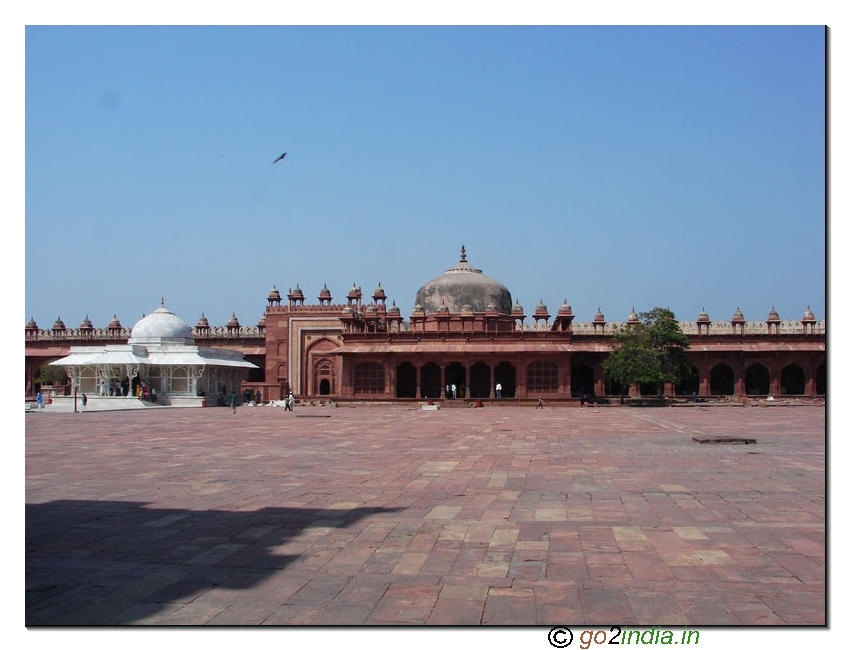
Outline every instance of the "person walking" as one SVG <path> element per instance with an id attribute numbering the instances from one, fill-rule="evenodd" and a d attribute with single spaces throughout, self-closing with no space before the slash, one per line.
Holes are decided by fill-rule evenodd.
<path id="1" fill-rule="evenodd" d="M 456 399 L 457 397 L 457 387 L 454 383 L 451 385 L 452 399 Z"/>
<path id="2" fill-rule="evenodd" d="M 497 383 L 495 387 L 496 395 L 496 399 L 501 399 L 502 388 L 501 383 Z"/>
<path id="3" fill-rule="evenodd" d="M 542 394 L 538 399 L 538 403 L 536 407 L 537 408 L 543 408 L 544 404 Z"/>
<path id="4" fill-rule="evenodd" d="M 235 391 L 231 393 L 231 404 L 232 412 L 234 415 L 236 411 L 237 399 Z"/>
<path id="5" fill-rule="evenodd" d="M 39 391 L 36 396 L 37 406 L 38 409 L 43 409 L 43 397 L 41 392 Z"/>

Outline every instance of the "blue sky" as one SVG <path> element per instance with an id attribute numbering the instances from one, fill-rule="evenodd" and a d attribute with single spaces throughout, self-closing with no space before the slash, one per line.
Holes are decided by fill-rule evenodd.
<path id="1" fill-rule="evenodd" d="M 456 263 L 463 244 L 471 264 L 505 284 L 529 314 L 541 299 L 552 313 L 567 298 L 579 321 L 591 320 L 599 306 L 611 322 L 660 305 L 671 308 L 681 320 L 694 320 L 703 306 L 715 320 L 728 320 L 739 306 L 749 320 L 763 320 L 774 305 L 783 318 L 799 319 L 809 305 L 819 319 L 826 316 L 825 32 L 816 26 L 597 26 L 323 26 L 305 27 L 34 26 L 26 27 L 25 314 L 48 328 L 58 316 L 74 328 L 87 316 L 100 328 L 115 314 L 128 327 L 161 301 L 192 325 L 203 312 L 213 325 L 224 325 L 233 312 L 245 326 L 258 322 L 270 289 L 300 286 L 311 302 L 326 283 L 338 303 L 355 283 L 369 296 L 379 282 L 407 319 L 418 287 Z"/>

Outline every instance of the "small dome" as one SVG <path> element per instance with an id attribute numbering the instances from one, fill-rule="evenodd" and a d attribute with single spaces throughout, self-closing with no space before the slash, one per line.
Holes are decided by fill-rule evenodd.
<path id="1" fill-rule="evenodd" d="M 360 288 L 355 285 L 353 285 L 349 291 L 347 297 L 350 299 L 358 299 L 362 297 L 362 292 Z"/>
<path id="2" fill-rule="evenodd" d="M 53 330 L 65 330 L 66 328 L 65 324 L 64 323 L 61 319 L 62 318 L 57 317 L 57 319 L 54 323 L 52 327 Z"/>
<path id="3" fill-rule="evenodd" d="M 535 316 L 542 316 L 549 317 L 548 309 L 541 299 L 536 308 L 534 312 Z"/>
<path id="4" fill-rule="evenodd" d="M 281 301 L 281 295 L 279 291 L 276 287 L 277 286 L 273 286 L 273 289 L 269 292 L 268 297 L 268 301 L 272 302 L 273 301 Z"/>
<path id="5" fill-rule="evenodd" d="M 208 321 L 203 312 L 201 316 L 201 318 L 200 316 L 196 323 L 196 328 L 204 329 L 205 328 L 209 328 L 210 326 Z"/>
<path id="6" fill-rule="evenodd" d="M 517 317 L 524 317 L 524 311 L 522 307 L 517 299 L 511 310 L 511 315 Z"/>
<path id="7" fill-rule="evenodd" d="M 373 294 L 373 299 L 377 300 L 380 299 L 385 299 L 386 295 L 384 290 L 379 281 L 379 283 Z"/>
<path id="8" fill-rule="evenodd" d="M 295 290 L 290 290 L 288 297 L 291 300 L 303 300 L 304 298 L 303 292 L 297 283 Z"/>
<path id="9" fill-rule="evenodd" d="M 449 307 L 444 303 L 443 302 L 437 310 L 437 313 L 442 314 L 448 314 L 449 312 Z"/>
<path id="10" fill-rule="evenodd" d="M 815 316 L 808 306 L 803 317 L 803 322 L 813 322 L 816 320 Z"/>
<path id="11" fill-rule="evenodd" d="M 29 321 L 27 323 L 25 327 L 26 330 L 37 330 L 38 328 L 37 324 L 36 323 L 32 317 L 31 317 Z"/>
<path id="12" fill-rule="evenodd" d="M 83 329 L 88 330 L 93 329 L 93 326 L 87 314 L 84 319 L 81 323 L 79 329 Z"/>
<path id="13" fill-rule="evenodd" d="M 572 315 L 572 310 L 569 304 L 565 298 L 563 303 L 560 307 L 558 313 L 562 315 Z"/>
<path id="14" fill-rule="evenodd" d="M 266 319 L 264 314 L 263 314 L 258 321 L 257 326 L 260 328 L 265 328 L 266 324 Z"/>
<path id="15" fill-rule="evenodd" d="M 703 307 L 698 317 L 698 322 L 710 322 L 709 316 L 704 307 Z"/>
<path id="16" fill-rule="evenodd" d="M 732 322 L 734 323 L 745 322 L 744 316 L 740 309 L 741 308 L 736 308 L 736 310 L 732 318 Z"/>
<path id="17" fill-rule="evenodd" d="M 417 302 L 414 307 L 413 309 L 413 313 L 419 315 L 424 315 L 425 311 L 424 307 L 421 303 Z"/>
<path id="18" fill-rule="evenodd" d="M 343 308 L 342 313 L 344 315 L 349 316 L 353 316 L 354 312 L 354 310 L 351 306 L 347 306 Z"/>
<path id="19" fill-rule="evenodd" d="M 368 315 L 376 315 L 377 313 L 377 307 L 373 304 L 371 304 L 366 307 L 365 312 Z"/>
<path id="20" fill-rule="evenodd" d="M 320 302 L 325 300 L 329 301 L 332 299 L 331 294 L 325 283 L 322 289 L 319 294 L 318 299 Z"/>
<path id="21" fill-rule="evenodd" d="M 110 321 L 108 325 L 109 330 L 110 329 L 121 329 L 122 327 L 120 321 L 117 317 L 117 315 L 114 315 L 112 319 Z"/>
<path id="22" fill-rule="evenodd" d="M 767 320 L 770 322 L 776 322 L 780 320 L 779 314 L 778 313 L 775 309 L 775 307 L 772 307 Z"/>
<path id="23" fill-rule="evenodd" d="M 388 314 L 393 314 L 395 315 L 400 314 L 400 310 L 397 306 L 394 300 L 392 304 L 388 309 Z"/>
<path id="24" fill-rule="evenodd" d="M 639 322 L 639 318 L 633 306 L 632 310 L 628 316 L 627 321 L 628 323 L 632 324 L 637 323 Z"/>
<path id="25" fill-rule="evenodd" d="M 472 305 L 468 303 L 467 303 L 462 306 L 461 312 L 467 315 L 471 315 L 474 313 L 473 310 Z"/>
<path id="26" fill-rule="evenodd" d="M 132 327 L 129 344 L 138 343 L 169 341 L 192 341 L 191 329 L 185 322 L 167 309 L 162 301 L 160 306 L 149 315 L 142 318 Z"/>
<path id="27" fill-rule="evenodd" d="M 603 313 L 601 312 L 601 308 L 598 307 L 598 309 L 594 317 L 594 318 L 593 322 L 598 323 L 604 323 L 605 319 Z"/>
<path id="28" fill-rule="evenodd" d="M 229 320 L 228 319 L 227 326 L 229 328 L 236 328 L 240 327 L 240 324 L 237 317 L 235 316 L 235 312 L 234 312 Z"/>

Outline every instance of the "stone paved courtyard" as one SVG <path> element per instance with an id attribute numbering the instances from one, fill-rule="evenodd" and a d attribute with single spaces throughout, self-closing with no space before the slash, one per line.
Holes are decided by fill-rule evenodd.
<path id="1" fill-rule="evenodd" d="M 26 625 L 389 625 L 824 625 L 826 621 L 825 515 L 825 408 L 813 406 L 632 408 L 524 407 L 446 408 L 435 412 L 400 406 L 272 408 L 243 406 L 233 415 L 229 408 L 26 414 Z M 755 437 L 757 444 L 698 444 L 694 436 Z"/>

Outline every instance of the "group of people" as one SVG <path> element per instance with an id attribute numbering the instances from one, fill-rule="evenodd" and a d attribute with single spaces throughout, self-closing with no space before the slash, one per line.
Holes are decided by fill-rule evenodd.
<path id="1" fill-rule="evenodd" d="M 260 404 L 262 399 L 261 393 L 259 390 L 255 392 L 247 389 L 242 393 L 246 403 L 248 402 L 255 401 L 255 403 Z M 283 400 L 286 411 L 294 411 L 295 397 L 291 390 Z M 230 403 L 232 411 L 235 415 L 237 403 L 237 394 L 234 392 L 231 393 Z"/>
<path id="2" fill-rule="evenodd" d="M 99 394 L 101 397 L 110 396 L 124 396 L 128 395 L 128 391 L 129 383 L 126 379 L 122 382 L 116 379 L 112 379 L 107 387 L 105 380 L 101 381 L 99 388 Z M 143 383 L 145 384 L 148 382 L 141 382 L 136 385 L 136 397 L 142 397 L 144 393 L 139 393 L 138 389 Z"/>
<path id="3" fill-rule="evenodd" d="M 243 391 L 243 400 L 245 403 L 254 401 L 258 405 L 262 403 L 262 394 L 260 390 L 254 391 L 249 388 Z"/>
<path id="4" fill-rule="evenodd" d="M 147 380 L 143 380 L 137 384 L 135 388 L 135 396 L 145 401 L 156 402 L 156 389 L 150 385 L 150 384 Z"/>
<path id="5" fill-rule="evenodd" d="M 456 384 L 452 383 L 453 384 L 447 384 L 445 388 L 446 399 L 457 399 L 458 392 L 458 388 Z M 502 387 L 501 383 L 496 383 L 495 388 L 495 395 L 496 399 L 502 399 Z"/>

